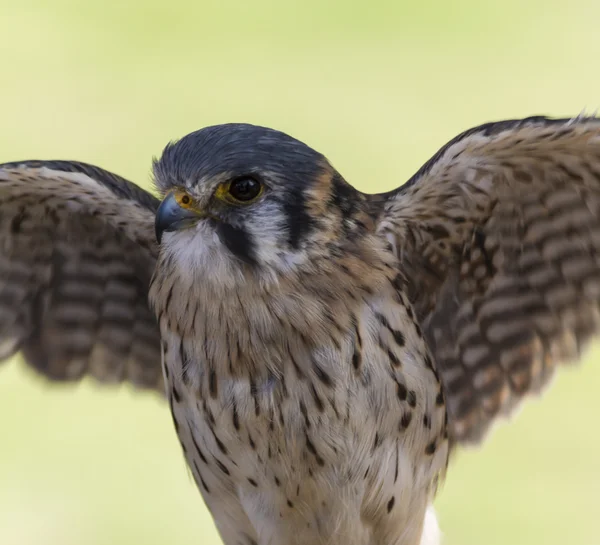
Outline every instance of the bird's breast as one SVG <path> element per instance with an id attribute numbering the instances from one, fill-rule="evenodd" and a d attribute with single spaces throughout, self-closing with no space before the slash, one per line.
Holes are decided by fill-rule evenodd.
<path id="1" fill-rule="evenodd" d="M 272 297 L 246 293 L 217 294 L 164 279 L 154 295 L 163 341 L 165 376 L 176 429 L 193 475 L 215 517 L 221 512 L 220 503 L 235 504 L 253 529 L 269 527 L 273 533 L 281 520 L 288 532 L 315 531 L 311 539 L 298 542 L 289 534 L 256 542 L 315 543 L 327 541 L 327 529 L 342 525 L 345 535 L 362 535 L 351 521 L 366 521 L 376 529 L 381 518 L 393 513 L 394 527 L 402 528 L 410 511 L 424 510 L 435 486 L 435 478 L 446 465 L 445 410 L 438 378 L 419 328 L 403 297 L 399 297 L 390 280 L 389 290 L 359 297 L 330 297 L 314 290 L 284 292 Z"/>

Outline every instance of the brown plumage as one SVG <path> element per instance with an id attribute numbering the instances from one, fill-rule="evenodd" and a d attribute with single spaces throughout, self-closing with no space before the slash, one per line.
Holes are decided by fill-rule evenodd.
<path id="1" fill-rule="evenodd" d="M 225 543 L 305 545 L 314 543 L 370 545 L 436 544 L 435 518 L 427 511 L 454 444 L 479 442 L 497 417 L 510 414 L 526 395 L 540 391 L 560 363 L 578 360 L 585 344 L 598 332 L 600 293 L 600 119 L 552 120 L 540 117 L 482 125 L 463 133 L 441 149 L 408 183 L 387 194 L 365 195 L 352 188 L 321 154 L 280 132 L 247 125 L 224 125 L 201 130 L 166 148 L 154 171 L 163 202 L 111 173 L 82 163 L 25 161 L 0 166 L 0 345 L 4 359 L 20 349 L 28 363 L 51 379 L 75 380 L 88 373 L 105 383 L 126 380 L 167 393 L 185 456 Z"/>

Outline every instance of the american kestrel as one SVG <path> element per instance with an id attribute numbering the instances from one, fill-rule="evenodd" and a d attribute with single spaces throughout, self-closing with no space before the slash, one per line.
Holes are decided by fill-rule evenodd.
<path id="1" fill-rule="evenodd" d="M 406 184 L 388 193 L 368 196 L 349 185 L 324 156 L 294 138 L 271 129 L 245 124 L 228 124 L 204 128 L 168 145 L 153 167 L 160 200 L 122 178 L 89 164 L 61 161 L 24 161 L 0 165 L 0 356 L 6 358 L 19 351 L 31 366 L 52 380 L 76 380 L 87 374 L 105 382 L 127 381 L 166 393 L 186 460 L 225 545 L 433 545 L 439 540 L 431 503 L 455 446 L 480 442 L 495 419 L 509 415 L 528 394 L 539 392 L 561 362 L 574 361 L 600 327 L 600 119 L 581 116 L 574 119 L 531 118 L 486 124 L 464 132 L 445 145 Z"/>

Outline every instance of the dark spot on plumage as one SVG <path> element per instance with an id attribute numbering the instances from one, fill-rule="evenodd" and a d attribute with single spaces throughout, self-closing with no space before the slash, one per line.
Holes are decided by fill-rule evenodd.
<path id="1" fill-rule="evenodd" d="M 216 463 L 219 468 L 224 474 L 229 476 L 230 474 L 230 472 L 226 465 L 218 459 L 219 458 L 214 457 Z"/>
<path id="2" fill-rule="evenodd" d="M 258 487 L 258 485 L 256 481 L 255 480 L 251 478 L 247 478 L 248 482 L 254 487 Z"/>
<path id="3" fill-rule="evenodd" d="M 299 404 L 300 410 L 305 422 L 306 429 L 310 429 L 311 425 L 308 415 L 306 407 L 303 401 L 300 401 Z"/>
<path id="4" fill-rule="evenodd" d="M 318 453 L 314 445 L 310 439 L 308 435 L 306 435 L 306 446 L 309 452 L 314 456 L 316 460 L 318 465 L 322 466 L 324 465 L 324 461 Z"/>
<path id="5" fill-rule="evenodd" d="M 285 375 L 282 374 L 279 380 L 281 391 L 281 393 L 284 398 L 288 398 L 290 396 L 289 395 L 285 378 Z"/>
<path id="6" fill-rule="evenodd" d="M 171 389 L 173 397 L 176 403 L 180 403 L 181 401 L 181 396 L 175 385 L 172 385 Z"/>
<path id="7" fill-rule="evenodd" d="M 390 360 L 391 365 L 394 367 L 399 367 L 401 363 L 397 356 L 390 350 L 388 348 L 388 356 Z"/>
<path id="8" fill-rule="evenodd" d="M 394 506 L 395 502 L 395 498 L 393 495 L 389 501 L 388 500 L 387 507 L 387 513 L 390 513 Z"/>
<path id="9" fill-rule="evenodd" d="M 405 401 L 407 398 L 408 394 L 408 390 L 406 386 L 402 383 L 401 382 L 397 382 L 397 396 L 400 401 Z"/>
<path id="10" fill-rule="evenodd" d="M 427 446 L 425 450 L 425 452 L 427 455 L 431 455 L 435 453 L 437 446 L 436 447 L 436 442 L 435 440 L 430 443 Z"/>
<path id="11" fill-rule="evenodd" d="M 370 386 L 372 381 L 372 376 L 371 371 L 367 368 L 363 368 L 362 371 L 359 376 L 360 376 L 360 381 L 362 385 L 362 386 L 366 388 Z"/>
<path id="12" fill-rule="evenodd" d="M 401 418 L 399 426 L 400 431 L 402 431 L 406 430 L 409 426 L 412 420 L 412 414 L 410 411 L 406 411 Z"/>
<path id="13" fill-rule="evenodd" d="M 193 433 L 191 435 L 194 446 L 200 458 L 204 464 L 208 465 L 208 461 L 201 448 L 197 442 L 195 437 Z"/>
<path id="14" fill-rule="evenodd" d="M 303 379 L 304 377 L 304 373 L 301 369 L 296 360 L 294 356 L 290 352 L 290 359 L 294 368 L 296 375 L 299 379 Z"/>
<path id="15" fill-rule="evenodd" d="M 359 348 L 355 345 L 352 357 L 352 362 L 353 368 L 357 371 L 360 369 L 362 361 L 362 356 Z"/>
<path id="16" fill-rule="evenodd" d="M 256 248 L 251 236 L 243 229 L 226 222 L 219 221 L 214 223 L 219 238 L 231 253 L 233 255 L 245 263 L 252 266 L 256 265 Z"/>
<path id="17" fill-rule="evenodd" d="M 403 333 L 401 331 L 393 329 L 390 329 L 391 332 L 395 341 L 398 345 L 398 346 L 403 347 L 405 344 L 405 337 Z"/>
<path id="18" fill-rule="evenodd" d="M 366 470 L 363 476 L 363 479 L 366 479 L 369 473 L 370 467 L 369 465 Z"/>
<path id="19" fill-rule="evenodd" d="M 259 416 L 260 412 L 260 406 L 258 396 L 258 390 L 255 382 L 253 378 L 251 376 L 250 381 L 250 393 L 254 401 L 255 413 L 256 416 Z"/>
<path id="20" fill-rule="evenodd" d="M 376 317 L 383 326 L 390 331 L 396 343 L 400 346 L 404 346 L 405 342 L 405 338 L 403 333 L 393 328 L 389 322 L 386 316 L 380 313 L 376 313 Z"/>
<path id="21" fill-rule="evenodd" d="M 278 477 L 276 476 L 274 476 L 274 481 L 277 487 L 280 487 L 281 485 L 281 483 Z"/>
<path id="22" fill-rule="evenodd" d="M 228 455 L 228 451 L 224 444 L 223 443 L 216 434 L 213 428 L 211 427 L 210 429 L 214 438 L 216 444 L 218 448 L 221 452 L 223 454 L 226 456 Z"/>
<path id="23" fill-rule="evenodd" d="M 214 416 L 205 399 L 202 403 L 203 412 L 205 413 L 209 426 L 212 427 L 215 425 L 215 421 Z"/>
<path id="24" fill-rule="evenodd" d="M 355 301 L 358 299 L 357 294 L 354 289 L 355 288 L 349 288 L 347 287 L 343 289 L 345 296 L 348 301 Z"/>
<path id="25" fill-rule="evenodd" d="M 194 468 L 195 469 L 199 479 L 202 487 L 205 491 L 206 493 L 210 493 L 210 491 L 204 480 L 202 476 L 199 468 L 195 460 L 193 460 L 193 464 Z"/>
<path id="26" fill-rule="evenodd" d="M 373 451 L 377 449 L 378 445 L 379 447 L 382 441 L 381 437 L 380 437 L 378 432 L 376 432 L 375 435 L 372 449 Z"/>
<path id="27" fill-rule="evenodd" d="M 323 412 L 324 410 L 324 405 L 322 400 L 318 394 L 314 385 L 311 382 L 310 387 L 312 396 L 314 400 L 316 406 L 319 412 Z"/>
<path id="28" fill-rule="evenodd" d="M 399 459 L 398 444 L 398 440 L 396 440 L 395 457 L 395 464 L 394 479 L 394 483 L 398 482 L 397 481 L 398 476 L 399 472 Z"/>
<path id="29" fill-rule="evenodd" d="M 313 368 L 316 375 L 319 380 L 326 386 L 332 388 L 333 384 L 331 377 L 317 364 L 313 361 Z"/>
<path id="30" fill-rule="evenodd" d="M 210 494 L 210 490 L 207 485 L 203 478 L 201 477 L 200 476 L 201 485 L 204 489 L 207 494 Z"/>
<path id="31" fill-rule="evenodd" d="M 433 364 L 430 356 L 428 355 L 426 355 L 424 359 L 424 360 L 426 367 L 432 370 L 434 370 Z"/>
<path id="32" fill-rule="evenodd" d="M 431 418 L 428 414 L 424 414 L 423 419 L 423 424 L 425 428 L 430 429 L 431 429 Z"/>
<path id="33" fill-rule="evenodd" d="M 374 291 L 372 287 L 366 284 L 361 284 L 359 287 L 359 289 L 367 295 L 371 295 L 370 296 L 374 294 Z"/>
<path id="34" fill-rule="evenodd" d="M 412 390 L 408 392 L 407 400 L 409 405 L 411 408 L 415 408 L 416 406 L 416 392 L 413 390 Z"/>
<path id="35" fill-rule="evenodd" d="M 444 225 L 440 224 L 424 224 L 423 226 L 424 230 L 428 232 L 432 237 L 436 239 L 441 238 L 447 238 L 450 236 L 448 231 Z"/>
<path id="36" fill-rule="evenodd" d="M 256 449 L 256 446 L 254 441 L 250 433 L 248 431 L 248 439 L 250 447 L 254 450 Z"/>
<path id="37" fill-rule="evenodd" d="M 435 401 L 437 406 L 441 406 L 444 405 L 444 395 L 442 389 L 440 388 Z"/>
<path id="38" fill-rule="evenodd" d="M 339 263 L 338 265 L 341 271 L 345 272 L 344 273 L 352 278 L 354 277 L 354 275 L 348 266 L 343 263 Z"/>
<path id="39" fill-rule="evenodd" d="M 314 475 L 312 470 L 309 466 L 308 471 L 308 473 L 310 478 L 313 478 Z"/>
<path id="40" fill-rule="evenodd" d="M 272 458 L 272 452 L 271 443 L 268 443 L 268 445 L 267 458 L 270 459 Z"/>
<path id="41" fill-rule="evenodd" d="M 300 494 L 300 484 L 298 484 L 296 490 L 296 496 L 297 498 Z"/>
<path id="42" fill-rule="evenodd" d="M 294 505 L 291 500 L 287 499 L 287 504 L 289 508 L 293 508 Z"/>
<path id="43" fill-rule="evenodd" d="M 217 381 L 217 377 L 216 372 L 214 368 L 210 368 L 209 373 L 209 393 L 212 398 L 216 400 L 218 392 Z"/>
<path id="44" fill-rule="evenodd" d="M 239 416 L 236 402 L 234 401 L 233 400 L 232 409 L 232 419 L 233 425 L 236 431 L 239 431 L 240 429 Z"/>
<path id="45" fill-rule="evenodd" d="M 392 281 L 392 285 L 398 292 L 402 292 L 405 290 L 406 284 L 404 279 L 402 275 L 399 274 L 394 277 Z"/>

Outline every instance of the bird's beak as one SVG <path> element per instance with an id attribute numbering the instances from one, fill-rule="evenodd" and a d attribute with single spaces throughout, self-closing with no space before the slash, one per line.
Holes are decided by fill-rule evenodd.
<path id="1" fill-rule="evenodd" d="M 164 199 L 157 210 L 155 218 L 155 232 L 157 241 L 160 245 L 163 233 L 165 232 L 178 230 L 195 224 L 204 215 L 199 211 L 191 207 L 187 208 L 182 207 L 177 201 L 176 192 L 170 192 Z"/>

